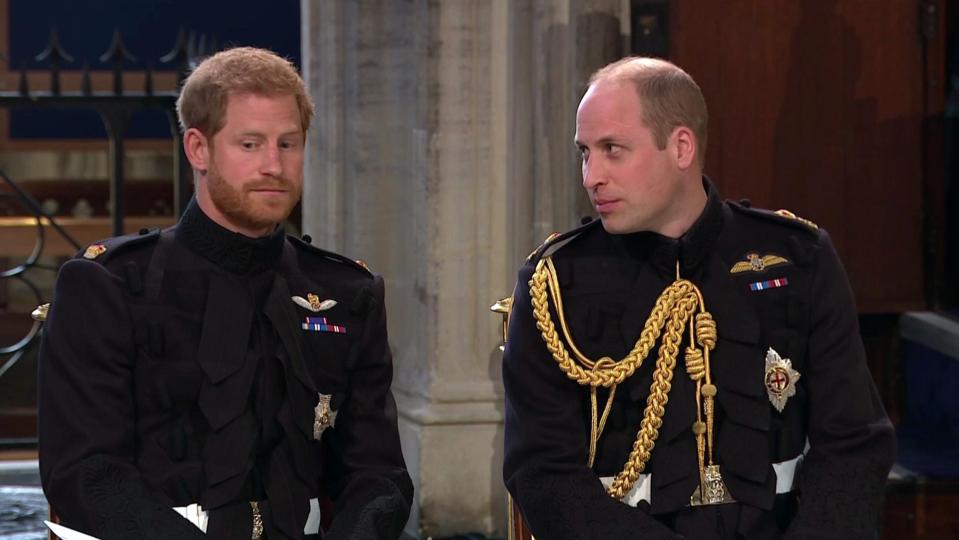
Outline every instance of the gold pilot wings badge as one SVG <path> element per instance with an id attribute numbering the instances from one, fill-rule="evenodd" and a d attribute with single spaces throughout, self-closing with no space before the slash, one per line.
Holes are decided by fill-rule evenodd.
<path id="1" fill-rule="evenodd" d="M 769 268 L 789 263 L 790 261 L 782 256 L 771 254 L 761 255 L 755 252 L 746 253 L 746 260 L 735 263 L 730 270 L 730 274 L 737 274 L 747 272 L 762 272 Z"/>
<path id="2" fill-rule="evenodd" d="M 334 427 L 337 412 L 331 408 L 332 395 L 328 395 L 319 393 L 319 397 L 318 402 L 314 410 L 313 437 L 316 440 L 320 440 L 323 432 L 329 427 Z"/>
<path id="3" fill-rule="evenodd" d="M 292 296 L 291 298 L 293 302 L 299 306 L 312 312 L 317 312 L 327 310 L 337 305 L 337 301 L 330 299 L 322 300 L 316 295 L 312 293 L 308 293 L 306 298 L 299 296 Z"/>
<path id="4" fill-rule="evenodd" d="M 781 357 L 779 353 L 770 347 L 767 352 L 765 362 L 766 366 L 764 380 L 770 402 L 778 411 L 782 412 L 789 397 L 795 396 L 796 391 L 796 383 L 802 375 L 792 367 L 790 359 Z"/>

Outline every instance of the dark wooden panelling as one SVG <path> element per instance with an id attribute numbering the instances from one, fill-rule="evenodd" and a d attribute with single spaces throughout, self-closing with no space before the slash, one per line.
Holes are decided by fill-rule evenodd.
<path id="1" fill-rule="evenodd" d="M 941 540 L 958 538 L 959 532 L 959 515 L 956 511 L 959 506 L 959 481 L 918 480 L 912 481 L 892 482 L 887 488 L 882 520 L 882 538 L 900 540 Z"/>
<path id="2" fill-rule="evenodd" d="M 923 160 L 924 178 L 925 238 L 926 296 L 931 308 L 942 309 L 946 295 L 945 271 L 946 253 L 946 210 L 945 123 L 946 89 L 948 85 L 946 70 L 946 43 L 948 39 L 946 20 L 951 12 L 955 18 L 955 1 L 949 7 L 944 0 L 921 0 L 920 27 L 924 49 L 924 62 L 923 66 L 925 85 Z"/>
<path id="3" fill-rule="evenodd" d="M 874 2 L 862 0 L 803 0 L 792 2 L 757 0 L 707 2 L 673 0 L 670 19 L 672 59 L 689 71 L 703 88 L 711 113 L 706 169 L 728 198 L 750 197 L 756 206 L 790 209 L 828 228 L 847 267 L 861 312 L 894 312 L 923 307 L 923 168 L 924 64 L 916 1 Z"/>
<path id="4" fill-rule="evenodd" d="M 899 339 L 898 316 L 885 314 L 860 315 L 860 334 L 862 338 L 869 369 L 887 412 L 894 425 L 898 425 L 902 415 L 903 392 L 900 343 Z"/>
<path id="5" fill-rule="evenodd" d="M 13 409 L 5 409 L 0 410 L 0 447 L 7 447 L 12 444 L 18 443 L 27 444 L 32 440 L 35 441 L 37 434 L 37 417 L 36 408 Z"/>

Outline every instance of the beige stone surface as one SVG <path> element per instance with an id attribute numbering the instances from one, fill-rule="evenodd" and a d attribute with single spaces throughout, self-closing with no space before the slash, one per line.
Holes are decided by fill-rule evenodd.
<path id="1" fill-rule="evenodd" d="M 579 181 L 579 161 L 572 142 L 576 108 L 588 73 L 620 49 L 628 0 L 411 0 L 332 0 L 301 3 L 304 73 L 317 106 L 317 118 L 310 134 L 304 201 L 304 229 L 318 245 L 363 259 L 386 278 L 390 341 L 395 363 L 394 392 L 397 398 L 404 451 L 416 489 L 416 504 L 406 532 L 424 538 L 472 532 L 505 536 L 505 490 L 502 483 L 503 393 L 501 379 L 501 320 L 488 306 L 513 290 L 516 271 L 527 254 L 551 232 L 571 228 L 588 209 Z M 601 42 L 600 50 L 578 51 Z M 579 29 L 600 35 L 578 35 Z"/>

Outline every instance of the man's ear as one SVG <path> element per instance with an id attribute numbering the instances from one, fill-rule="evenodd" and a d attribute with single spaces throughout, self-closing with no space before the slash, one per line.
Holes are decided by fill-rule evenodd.
<path id="1" fill-rule="evenodd" d="M 688 127 L 682 126 L 677 126 L 671 135 L 673 151 L 677 166 L 682 170 L 686 170 L 695 164 L 698 148 L 696 138 L 692 131 Z"/>
<path id="2" fill-rule="evenodd" d="M 209 139 L 202 132 L 195 128 L 189 128 L 184 134 L 183 139 L 183 143 L 185 154 L 193 169 L 204 175 L 209 168 L 210 152 Z"/>

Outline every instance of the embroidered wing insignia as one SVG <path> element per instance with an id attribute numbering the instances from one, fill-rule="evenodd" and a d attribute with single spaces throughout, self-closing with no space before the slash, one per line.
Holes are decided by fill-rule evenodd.
<path id="1" fill-rule="evenodd" d="M 791 261 L 781 256 L 772 254 L 762 255 L 762 256 L 755 252 L 751 252 L 746 255 L 746 260 L 735 263 L 730 270 L 730 274 L 735 274 L 747 272 L 763 272 L 768 268 L 785 264 Z"/>

